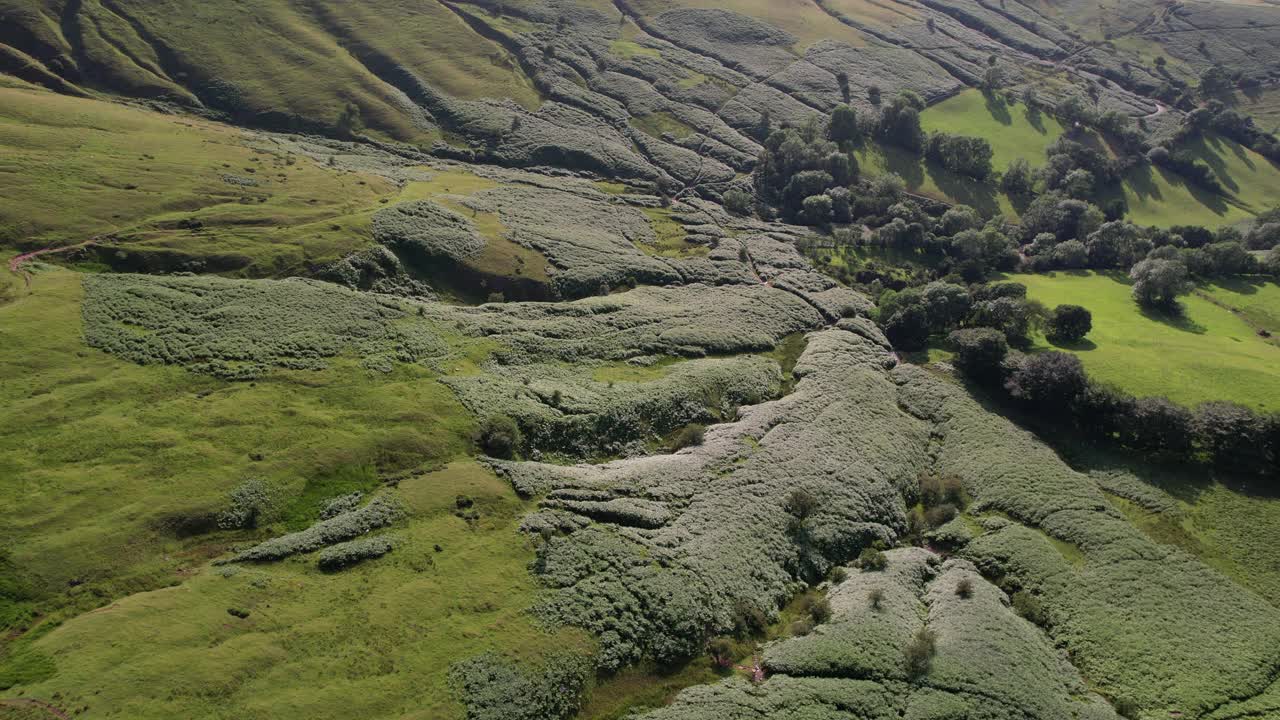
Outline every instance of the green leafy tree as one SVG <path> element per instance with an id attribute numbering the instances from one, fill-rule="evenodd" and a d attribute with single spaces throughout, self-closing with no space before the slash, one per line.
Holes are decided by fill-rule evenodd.
<path id="1" fill-rule="evenodd" d="M 850 105 L 842 104 L 833 109 L 828 129 L 828 136 L 830 140 L 839 143 L 852 142 L 858 140 L 861 135 L 861 128 L 856 111 Z"/>
<path id="2" fill-rule="evenodd" d="M 1134 281 L 1132 293 L 1139 304 L 1148 308 L 1169 310 L 1178 308 L 1177 297 L 1190 292 L 1191 285 L 1188 279 L 1188 268 L 1179 261 L 1157 259 L 1140 261 L 1131 269 L 1130 276 Z"/>
<path id="3" fill-rule="evenodd" d="M 1053 340 L 1061 342 L 1077 342 L 1083 339 L 1092 329 L 1092 316 L 1089 310 L 1079 305 L 1062 304 L 1056 307 L 1051 314 L 1048 324 L 1048 337 Z"/>

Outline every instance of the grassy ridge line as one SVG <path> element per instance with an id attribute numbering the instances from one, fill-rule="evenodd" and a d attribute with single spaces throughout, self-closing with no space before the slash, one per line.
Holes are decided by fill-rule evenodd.
<path id="1" fill-rule="evenodd" d="M 1027 286 L 1029 297 L 1051 307 L 1061 304 L 1079 304 L 1093 313 L 1094 328 L 1084 343 L 1060 348 L 1077 353 L 1090 374 L 1101 381 L 1112 383 L 1138 396 L 1161 395 L 1181 404 L 1194 405 L 1207 400 L 1232 400 L 1264 411 L 1280 408 L 1280 377 L 1275 372 L 1280 349 L 1260 338 L 1249 324 L 1230 311 L 1195 295 L 1184 297 L 1185 317 L 1173 319 L 1142 312 L 1133 300 L 1129 281 L 1121 275 L 1079 272 L 1044 275 L 1017 275 L 1010 278 Z M 1254 313 L 1280 313 L 1280 290 L 1267 283 L 1256 294 Z M 1255 296 L 1218 286 L 1211 289 L 1214 296 L 1227 303 L 1246 303 Z"/>

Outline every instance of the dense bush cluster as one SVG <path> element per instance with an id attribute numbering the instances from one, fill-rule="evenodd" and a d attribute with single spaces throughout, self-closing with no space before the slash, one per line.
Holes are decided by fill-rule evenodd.
<path id="1" fill-rule="evenodd" d="M 327 571 L 341 570 L 366 560 L 382 557 L 393 550 L 397 542 L 394 537 L 388 535 L 370 536 L 328 546 L 318 553 L 317 564 L 320 569 Z"/>
<path id="2" fill-rule="evenodd" d="M 877 220 L 894 201 L 901 188 L 883 187 L 884 180 L 862 179 L 854 151 L 864 137 L 873 137 L 926 157 L 953 172 L 982 180 L 991 174 L 992 149 L 986 139 L 938 133 L 927 136 L 921 128 L 919 114 L 925 104 L 915 93 L 903 92 L 882 108 L 877 119 L 864 118 L 848 105 L 838 105 L 827 119 L 812 118 L 798 129 L 786 128 L 769 133 L 752 176 L 757 198 L 768 209 L 776 208 L 787 221 L 820 226 Z"/>
<path id="3" fill-rule="evenodd" d="M 228 508 L 217 515 L 216 521 L 219 528 L 227 530 L 248 529 L 256 528 L 259 522 L 275 508 L 276 500 L 272 491 L 265 481 L 255 478 L 247 480 L 232 491 L 228 498 Z"/>
<path id="4" fill-rule="evenodd" d="M 589 359 L 624 360 L 655 355 L 697 356 L 770 350 L 786 336 L 820 327 L 824 317 L 810 304 L 794 294 L 760 284 L 711 287 L 695 284 L 675 287 L 641 287 L 625 293 L 584 299 L 570 304 L 511 303 L 470 308 L 429 307 L 431 313 L 462 324 L 468 331 L 500 339 L 507 346 L 495 354 L 503 363 L 516 364 L 553 360 L 576 362 Z"/>
<path id="5" fill-rule="evenodd" d="M 445 379 L 468 408 L 479 417 L 507 416 L 515 426 L 515 435 L 507 428 L 495 436 L 512 440 L 494 443 L 493 420 L 483 425 L 480 447 L 493 457 L 505 458 L 533 449 L 582 456 L 622 453 L 630 444 L 651 442 L 689 424 L 712 422 L 731 415 L 738 406 L 762 402 L 777 394 L 783 378 L 776 362 L 763 358 L 753 356 L 732 358 L 706 358 L 675 362 L 666 373 L 644 382 L 604 382 L 591 379 L 590 365 L 533 364 L 499 368 L 483 375 Z"/>
<path id="6" fill-rule="evenodd" d="M 431 201 L 422 200 L 403 203 L 380 210 L 373 215 L 373 230 L 375 240 L 388 247 L 404 252 L 410 256 L 424 259 L 441 258 L 461 260 L 478 253 L 485 247 L 485 241 L 468 218 Z"/>
<path id="7" fill-rule="evenodd" d="M 1031 331 L 1048 321 L 1050 317 L 1043 307 L 1026 299 L 1026 287 L 1016 283 L 965 286 L 941 281 L 935 281 L 921 287 L 910 287 L 900 291 L 887 290 L 881 295 L 877 317 L 887 336 L 899 350 L 914 351 L 924 348 L 931 337 L 943 336 L 962 327 L 970 329 L 985 328 L 998 331 L 1012 344 L 1023 346 L 1029 345 Z"/>
<path id="8" fill-rule="evenodd" d="M 1102 698 L 1089 692 L 1073 667 L 1038 629 L 1015 614 L 1005 603 L 1003 592 L 979 577 L 970 563 L 954 560 L 944 563 L 929 551 L 913 548 L 890 551 L 887 572 L 855 572 L 829 592 L 833 616 L 808 634 L 768 645 L 763 662 L 773 677 L 747 693 L 737 681 L 686 690 L 670 707 L 642 716 L 647 720 L 778 717 L 775 708 L 820 717 L 882 718 L 887 717 L 962 717 L 974 720 L 1010 720 L 1014 718 L 1114 720 L 1115 713 Z M 967 598 L 958 590 L 968 586 Z"/>
<path id="9" fill-rule="evenodd" d="M 358 353 L 369 367 L 389 371 L 392 362 L 416 362 L 445 355 L 449 350 L 429 323 L 410 316 L 400 304 L 388 298 L 358 293 L 326 283 L 301 280 L 271 281 L 244 281 L 192 276 L 87 275 L 83 308 L 86 341 L 93 346 L 142 364 L 160 363 L 181 365 L 195 371 L 232 379 L 251 379 L 272 368 L 323 369 L 328 359 L 350 349 Z"/>
<path id="10" fill-rule="evenodd" d="M 449 685 L 465 704 L 468 720 L 564 720 L 575 715 L 583 701 L 593 675 L 590 659 L 579 654 L 559 651 L 536 663 L 518 662 L 492 653 L 456 663 L 450 670 Z"/>
<path id="11" fill-rule="evenodd" d="M 813 334 L 794 371 L 800 379 L 792 393 L 779 400 L 743 409 L 736 423 L 708 427 L 702 443 L 677 454 L 626 459 L 599 466 L 563 466 L 535 463 L 499 463 L 497 467 L 523 495 L 546 497 L 541 509 L 523 523 L 529 532 L 560 531 L 540 547 L 535 571 L 555 592 L 539 611 L 547 619 L 588 628 L 601 639 L 601 665 L 612 668 L 646 656 L 665 662 L 701 652 L 706 638 L 770 620 L 801 580 L 820 581 L 833 567 L 853 561 L 863 549 L 905 532 L 903 489 L 913 488 L 924 463 L 922 426 L 896 409 L 896 394 L 883 369 L 892 360 L 881 343 L 840 329 Z"/>
<path id="12" fill-rule="evenodd" d="M 948 387 L 913 365 L 897 368 L 904 408 L 935 419 L 939 424 L 937 470 L 960 478 L 973 503 L 971 512 L 997 511 L 1008 517 L 985 522 L 985 532 L 969 541 L 963 552 L 990 577 L 1000 577 L 1010 591 L 1027 592 L 1043 606 L 1040 619 L 1097 689 L 1114 699 L 1134 701 L 1142 708 L 1172 708 L 1193 716 L 1230 699 L 1249 696 L 1270 684 L 1273 669 L 1280 660 L 1276 609 L 1179 549 L 1154 542 L 1113 509 L 1095 482 L 1071 469 L 1044 443 L 982 407 L 961 389 Z"/>
<path id="13" fill-rule="evenodd" d="M 362 536 L 374 530 L 393 524 L 402 518 L 405 512 L 403 505 L 394 496 L 382 495 L 375 498 L 365 505 L 317 522 L 304 530 L 276 537 L 239 552 L 226 562 L 247 562 L 279 560 L 293 555 L 311 552 Z"/>

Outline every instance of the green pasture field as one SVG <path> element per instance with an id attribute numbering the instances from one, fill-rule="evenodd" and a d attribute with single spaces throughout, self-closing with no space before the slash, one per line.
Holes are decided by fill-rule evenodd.
<path id="1" fill-rule="evenodd" d="M 1195 294 L 1182 298 L 1183 316 L 1171 317 L 1144 311 L 1132 299 L 1130 282 L 1122 274 L 1060 273 L 1045 275 L 1017 275 L 1010 278 L 1027 286 L 1029 297 L 1051 308 L 1059 304 L 1077 304 L 1085 307 L 1093 313 L 1093 332 L 1080 344 L 1058 348 L 1078 353 L 1091 376 L 1139 396 L 1161 395 L 1188 406 L 1211 400 L 1231 400 L 1262 410 L 1280 410 L 1280 376 L 1275 372 L 1280 360 L 1280 348 L 1257 335 L 1256 329 L 1232 311 Z M 1211 294 L 1222 301 L 1244 302 L 1249 295 L 1219 288 Z M 1049 350 L 1055 347 L 1042 339 L 1038 347 Z"/>
<path id="2" fill-rule="evenodd" d="M 1001 95 L 986 95 L 977 89 L 970 89 L 928 108 L 921 115 L 921 125 L 927 131 L 986 138 L 993 149 L 993 168 L 998 171 L 1004 171 L 1014 159 L 1023 158 L 1034 167 L 1044 164 L 1046 149 L 1062 135 L 1063 129 L 1060 123 L 1048 113 L 1031 110 L 1019 103 L 1009 104 Z"/>

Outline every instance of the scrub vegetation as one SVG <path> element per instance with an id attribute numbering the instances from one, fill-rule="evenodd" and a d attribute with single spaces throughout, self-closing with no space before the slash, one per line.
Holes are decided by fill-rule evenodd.
<path id="1" fill-rule="evenodd" d="M 1280 55 L 1270 4 L 968 0 L 372 0 L 368 1 L 0 0 L 0 406 L 0 716 L 19 718 L 425 718 L 449 720 L 1120 720 L 1260 720 L 1280 713 L 1280 373 L 1280 143 L 1267 105 Z"/>

